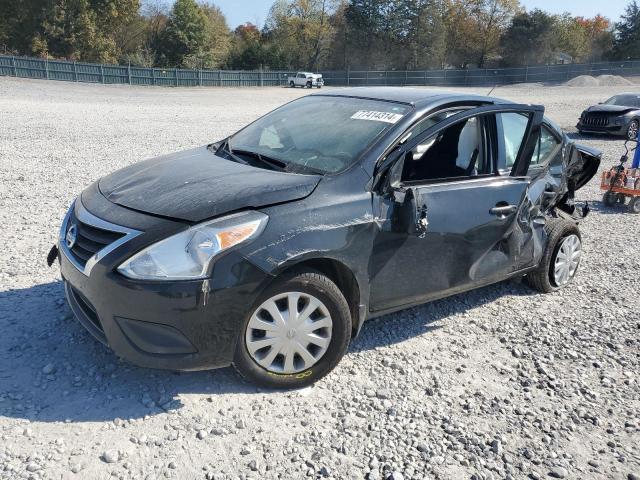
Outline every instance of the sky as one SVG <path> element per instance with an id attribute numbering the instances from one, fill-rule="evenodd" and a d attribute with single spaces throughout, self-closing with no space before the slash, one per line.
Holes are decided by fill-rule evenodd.
<path id="1" fill-rule="evenodd" d="M 627 0 L 521 0 L 522 4 L 529 10 L 539 8 L 554 13 L 562 13 L 567 11 L 573 15 L 578 16 L 592 17 L 600 13 L 612 20 L 617 21 L 623 12 L 628 2 Z M 269 9 L 273 3 L 273 0 L 213 0 L 213 2 L 221 8 L 227 19 L 229 26 L 233 28 L 248 21 L 262 27 L 267 17 Z"/>

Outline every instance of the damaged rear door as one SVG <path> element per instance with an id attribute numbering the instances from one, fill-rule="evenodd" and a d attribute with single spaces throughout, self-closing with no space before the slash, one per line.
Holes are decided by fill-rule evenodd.
<path id="1" fill-rule="evenodd" d="M 529 182 L 526 173 L 539 133 L 544 111 L 543 107 L 523 105 L 482 106 L 453 116 L 434 126 L 398 147 L 383 163 L 390 165 L 387 173 L 379 172 L 377 188 L 379 194 L 373 199 L 380 229 L 374 243 L 370 266 L 372 311 L 380 311 L 441 297 L 500 280 L 509 276 L 522 261 L 524 236 L 520 234 L 519 224 L 523 217 L 522 209 Z M 526 117 L 526 124 L 514 152 L 511 175 L 500 176 L 499 157 L 503 152 L 498 141 L 496 114 L 513 113 Z"/>

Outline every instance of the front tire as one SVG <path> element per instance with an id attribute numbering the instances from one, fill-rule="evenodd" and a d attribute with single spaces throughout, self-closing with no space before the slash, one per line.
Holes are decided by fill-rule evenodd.
<path id="1" fill-rule="evenodd" d="M 565 287 L 573 280 L 580 264 L 582 252 L 581 236 L 577 225 L 570 221 L 562 219 L 551 219 L 545 227 L 548 237 L 547 246 L 537 269 L 527 275 L 526 280 L 530 286 L 544 293 L 549 293 Z"/>
<path id="2" fill-rule="evenodd" d="M 262 387 L 291 389 L 308 386 L 326 375 L 335 368 L 347 350 L 351 336 L 351 316 L 348 303 L 336 284 L 324 275 L 311 271 L 298 271 L 278 279 L 262 293 L 251 309 L 243 324 L 237 344 L 234 360 L 235 369 L 246 379 Z"/>

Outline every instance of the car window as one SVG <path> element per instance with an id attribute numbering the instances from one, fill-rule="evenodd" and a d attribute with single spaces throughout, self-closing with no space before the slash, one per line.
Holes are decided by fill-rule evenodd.
<path id="1" fill-rule="evenodd" d="M 530 168 L 536 168 L 545 165 L 550 160 L 556 149 L 561 143 L 549 129 L 549 128 L 543 125 L 541 129 L 531 161 Z"/>
<path id="2" fill-rule="evenodd" d="M 492 173 L 491 164 L 485 153 L 484 142 L 484 128 L 482 119 L 478 117 L 472 117 L 454 124 L 428 138 L 408 151 L 405 155 L 402 180 L 406 182 L 415 182 L 462 177 L 472 177 Z"/>
<path id="3" fill-rule="evenodd" d="M 500 162 L 501 168 L 506 168 L 511 169 L 515 163 L 524 138 L 529 120 L 529 116 L 521 113 L 510 112 L 496 114 L 502 127 L 502 133 L 504 144 L 504 159 Z"/>
<path id="4" fill-rule="evenodd" d="M 414 126 L 409 129 L 409 134 L 402 137 L 403 141 L 407 141 L 418 136 L 433 126 L 445 120 L 450 117 L 470 108 L 471 107 L 459 107 L 461 108 L 449 109 L 432 114 L 425 118 L 417 122 Z"/>
<path id="5" fill-rule="evenodd" d="M 611 105 L 633 107 L 640 107 L 640 95 L 622 94 L 624 95 L 617 95 L 612 97 L 605 102 L 605 104 Z"/>
<path id="6" fill-rule="evenodd" d="M 294 101 L 264 116 L 231 137 L 228 145 L 241 156 L 243 151 L 257 154 L 284 162 L 291 171 L 311 170 L 320 173 L 335 173 L 343 170 L 360 158 L 364 151 L 381 135 L 390 129 L 413 108 L 407 104 L 358 98 L 312 95 Z"/>

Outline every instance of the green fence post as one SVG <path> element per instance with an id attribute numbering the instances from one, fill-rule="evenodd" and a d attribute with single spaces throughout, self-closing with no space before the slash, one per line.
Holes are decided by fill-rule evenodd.
<path id="1" fill-rule="evenodd" d="M 202 86 L 202 70 L 201 67 L 198 71 L 198 86 Z"/>
<path id="2" fill-rule="evenodd" d="M 260 86 L 263 87 L 264 87 L 264 77 L 262 67 L 262 65 L 261 65 L 259 73 L 260 81 Z"/>
<path id="3" fill-rule="evenodd" d="M 218 86 L 222 86 L 222 74 L 220 70 L 218 70 Z"/>
<path id="4" fill-rule="evenodd" d="M 152 85 L 156 86 L 155 72 L 155 68 L 153 68 L 151 69 L 152 79 Z"/>
<path id="5" fill-rule="evenodd" d="M 73 73 L 74 81 L 78 82 L 77 68 L 75 60 L 73 63 Z"/>
<path id="6" fill-rule="evenodd" d="M 176 67 L 174 70 L 175 82 L 175 86 L 177 87 L 179 86 L 178 75 L 178 70 Z"/>
<path id="7" fill-rule="evenodd" d="M 103 84 L 105 83 L 104 72 L 104 68 L 103 64 L 100 64 L 100 73 L 101 83 Z"/>
<path id="8" fill-rule="evenodd" d="M 49 79 L 49 73 L 48 62 L 48 58 L 45 58 L 45 75 L 46 79 Z"/>
<path id="9" fill-rule="evenodd" d="M 17 69 L 15 56 L 12 56 L 12 62 L 13 74 L 16 78 L 17 76 Z"/>
<path id="10" fill-rule="evenodd" d="M 127 73 L 128 75 L 128 84 L 130 85 L 132 84 L 131 73 L 131 66 L 129 61 Z"/>

